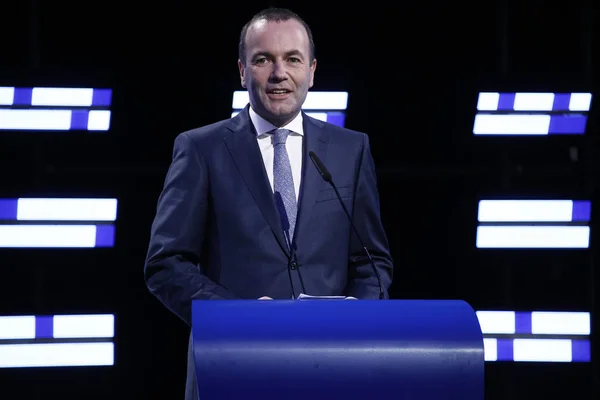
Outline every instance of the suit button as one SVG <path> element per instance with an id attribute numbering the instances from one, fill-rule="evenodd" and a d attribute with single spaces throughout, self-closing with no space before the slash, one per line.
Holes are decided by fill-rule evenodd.
<path id="1" fill-rule="evenodd" d="M 299 265 L 295 262 L 292 262 L 290 265 L 290 266 L 292 270 L 296 270 L 298 266 Z"/>

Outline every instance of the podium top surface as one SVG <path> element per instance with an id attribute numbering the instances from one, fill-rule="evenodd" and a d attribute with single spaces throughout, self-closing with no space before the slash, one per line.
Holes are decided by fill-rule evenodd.
<path id="1" fill-rule="evenodd" d="M 200 300 L 193 302 L 192 326 L 197 328 L 198 338 L 224 340 L 239 336 L 239 330 L 243 328 L 245 340 L 273 336 L 273 326 L 277 324 L 277 334 L 292 339 L 310 340 L 313 338 L 338 340 L 349 335 L 358 337 L 365 336 L 379 340 L 394 340 L 400 333 L 404 338 L 413 337 L 422 341 L 439 339 L 439 327 L 443 326 L 447 340 L 482 340 L 482 335 L 475 312 L 468 303 L 458 300 L 254 300 L 234 300 L 212 301 Z M 342 327 L 352 331 L 352 334 L 342 332 Z"/>

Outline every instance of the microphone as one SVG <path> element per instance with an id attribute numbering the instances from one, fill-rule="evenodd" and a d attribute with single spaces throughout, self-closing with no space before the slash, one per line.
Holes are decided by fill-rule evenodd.
<path id="1" fill-rule="evenodd" d="M 323 163 L 313 151 L 309 151 L 309 156 L 323 180 L 331 185 L 350 223 L 353 230 L 368 258 L 373 271 L 377 278 L 380 292 L 379 295 L 379 299 L 384 299 L 384 293 L 381 279 L 370 253 L 364 244 L 343 201 L 339 193 L 337 188 L 332 179 L 331 173 L 327 169 Z"/>

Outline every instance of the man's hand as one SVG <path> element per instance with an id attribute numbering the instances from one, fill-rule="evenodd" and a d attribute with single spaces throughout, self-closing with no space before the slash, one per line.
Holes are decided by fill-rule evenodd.
<path id="1" fill-rule="evenodd" d="M 273 300 L 272 298 L 267 296 L 262 296 L 264 297 L 261 297 L 257 300 Z"/>

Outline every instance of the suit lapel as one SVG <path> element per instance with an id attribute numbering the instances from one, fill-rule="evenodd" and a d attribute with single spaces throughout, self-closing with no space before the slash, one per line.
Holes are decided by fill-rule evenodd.
<path id="1" fill-rule="evenodd" d="M 257 141 L 255 132 L 248 114 L 248 107 L 239 113 L 237 117 L 232 118 L 229 128 L 233 131 L 233 134 L 226 136 L 224 140 L 243 179 L 280 245 L 289 257 L 289 250 L 283 232 L 279 215 L 274 202 L 272 189 L 271 189 Z"/>
<path id="2" fill-rule="evenodd" d="M 310 217 L 316 201 L 319 188 L 322 187 L 323 180 L 313 164 L 308 152 L 313 151 L 323 162 L 327 167 L 327 147 L 329 140 L 329 130 L 324 129 L 324 125 L 321 121 L 310 118 L 304 114 L 303 116 L 305 136 L 303 155 L 303 175 L 299 200 L 299 213 L 296 224 L 295 239 L 304 233 L 307 228 Z"/>

